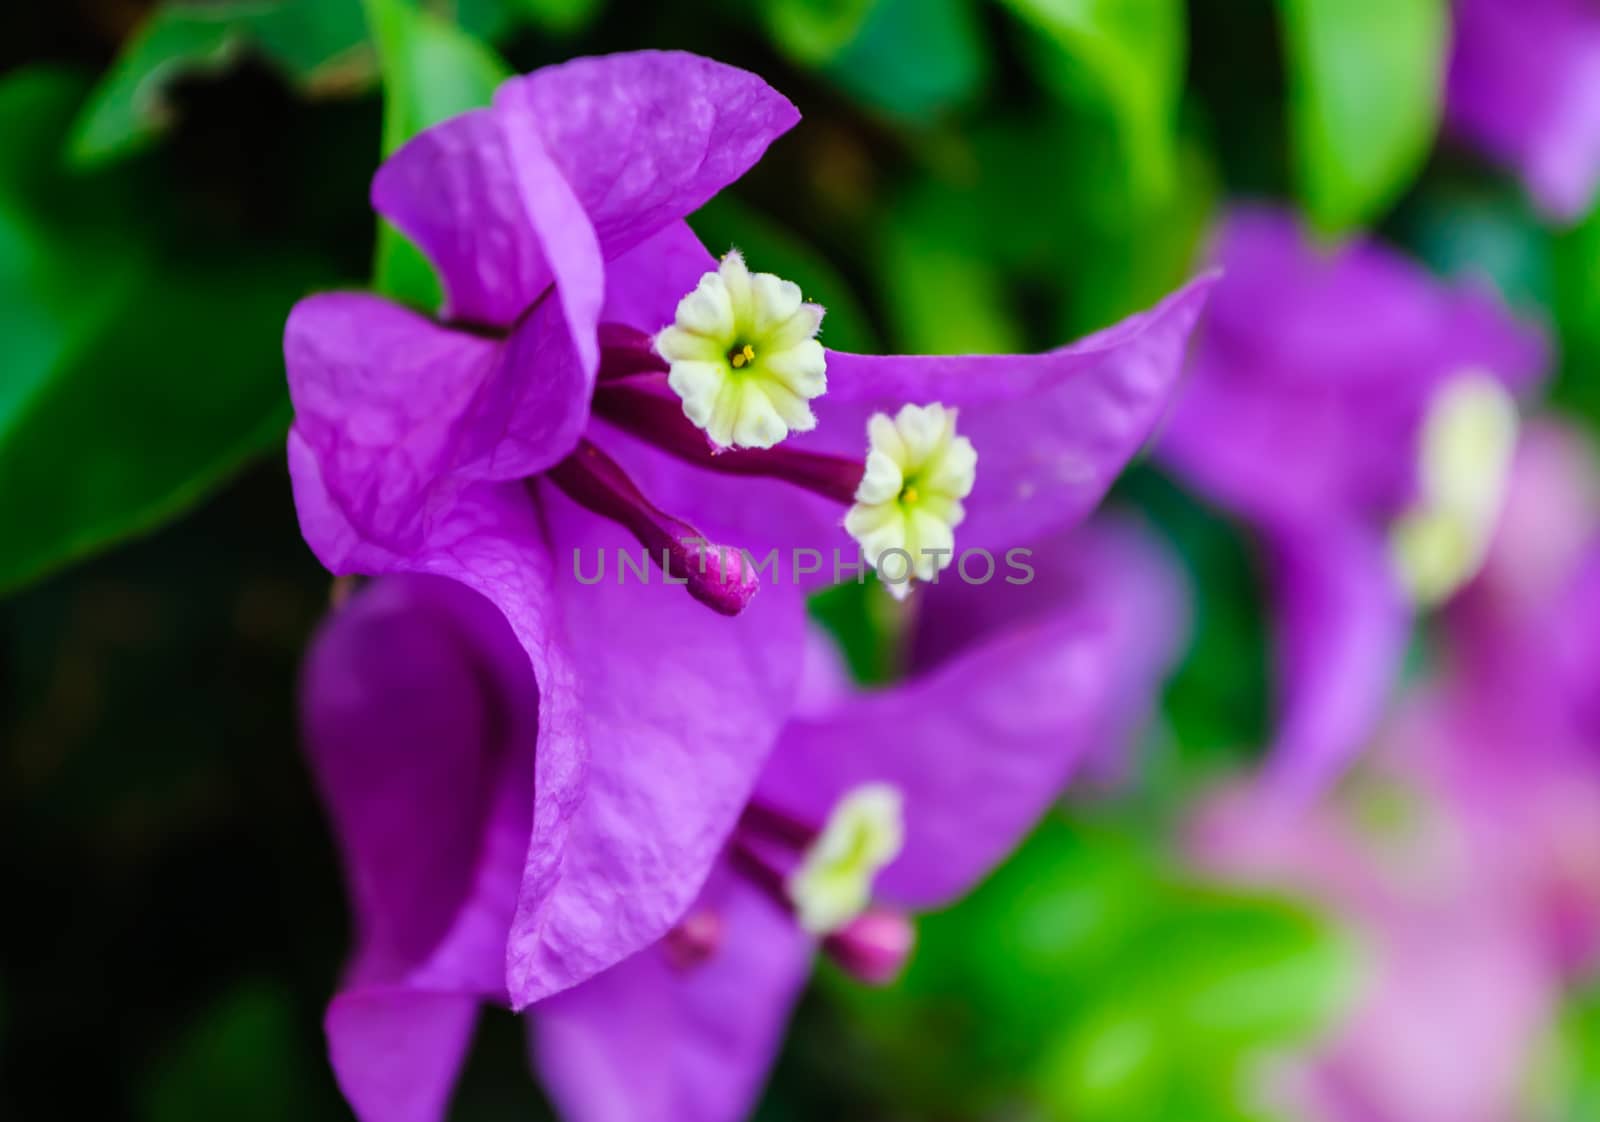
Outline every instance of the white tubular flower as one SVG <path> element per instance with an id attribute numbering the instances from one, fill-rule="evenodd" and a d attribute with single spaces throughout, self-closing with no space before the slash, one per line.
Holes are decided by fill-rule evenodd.
<path id="1" fill-rule="evenodd" d="M 892 419 L 886 414 L 875 414 L 868 423 L 869 448 L 865 471 L 844 525 L 892 593 L 902 599 L 909 591 L 911 579 L 928 581 L 953 562 L 955 529 L 966 516 L 961 500 L 969 496 L 974 486 L 977 454 L 970 440 L 956 435 L 957 410 L 938 404 L 919 406 L 907 404 Z"/>
<path id="2" fill-rule="evenodd" d="M 897 857 L 904 842 L 903 801 L 900 791 L 888 783 L 868 783 L 848 791 L 834 807 L 825 826 L 803 855 L 802 861 L 785 883 L 801 929 L 821 937 L 840 930 L 865 912 L 871 900 L 873 880 L 880 871 Z"/>
<path id="3" fill-rule="evenodd" d="M 715 271 L 704 274 L 695 290 L 679 301 L 674 324 L 658 333 L 654 348 L 669 364 L 668 384 L 682 401 L 685 415 L 720 447 L 770 448 L 793 432 L 809 431 L 817 424 L 808 402 L 826 391 L 825 350 L 815 338 L 823 315 L 822 307 L 804 302 L 799 286 L 769 273 L 750 273 L 738 251 L 729 251 Z"/>
<path id="4" fill-rule="evenodd" d="M 1502 384 L 1487 374 L 1472 372 L 1454 379 L 1437 391 L 1422 425 L 1419 452 L 1419 499 L 1391 528 L 1391 553 L 1404 582 L 1420 605 L 1440 604 L 1475 575 L 1484 560 L 1505 499 L 1518 430 L 1516 405 Z"/>

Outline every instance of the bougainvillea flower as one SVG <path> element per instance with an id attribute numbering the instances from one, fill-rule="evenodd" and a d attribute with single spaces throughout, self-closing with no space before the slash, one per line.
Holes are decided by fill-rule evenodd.
<path id="1" fill-rule="evenodd" d="M 899 909 L 950 897 L 1003 855 L 1061 787 L 1075 764 L 1142 718 L 1182 636 L 1185 590 L 1140 530 L 1111 524 L 1082 529 L 1033 552 L 1039 587 L 939 585 L 927 588 L 908 684 L 862 695 L 849 688 L 830 648 L 811 637 L 795 716 L 736 826 L 717 842 L 719 857 L 699 894 L 676 913 L 664 939 L 591 981 L 533 1007 L 550 1084 L 573 1118 L 735 1118 L 758 1086 L 816 941 L 859 976 L 881 979 L 903 960 L 911 931 Z M 456 582 L 432 576 L 398 575 L 372 582 L 324 625 L 305 668 L 305 724 L 310 757 L 343 853 L 356 919 L 357 951 L 327 1015 L 330 1055 L 341 1086 L 363 1122 L 433 1122 L 442 1116 L 481 1004 L 509 1004 L 504 951 L 520 896 L 543 699 L 518 639 L 494 604 Z M 874 830 L 875 853 L 855 849 L 853 821 Z M 605 853 L 572 845 L 568 859 L 604 865 Z M 589 917 L 595 930 L 611 922 L 602 899 Z M 808 935 L 795 900 L 806 901 Z M 614 995 L 629 994 L 619 1018 Z M 621 1080 L 615 1064 L 637 1066 Z"/>
<path id="2" fill-rule="evenodd" d="M 1566 988 L 1588 978 L 1600 959 L 1600 774 L 1596 757 L 1569 739 L 1546 739 L 1551 721 L 1494 692 L 1497 683 L 1452 671 L 1408 695 L 1354 782 L 1335 798 L 1297 815 L 1266 814 L 1248 797 L 1220 802 L 1202 813 L 1196 850 L 1212 869 L 1315 899 L 1345 922 L 1362 945 L 1367 970 L 1349 1015 L 1324 1045 L 1284 1066 L 1275 1089 L 1295 1117 L 1314 1122 L 1504 1122 L 1533 1114 L 1527 1096 Z"/>
<path id="3" fill-rule="evenodd" d="M 1600 480 L 1592 450 L 1573 432 L 1539 421 L 1520 444 L 1500 529 L 1480 575 L 1445 611 L 1438 671 L 1409 691 L 1351 785 L 1304 815 L 1264 815 L 1250 798 L 1221 800 L 1201 814 L 1196 849 L 1211 866 L 1316 897 L 1344 918 L 1368 947 L 1371 974 L 1349 1020 L 1325 1047 L 1293 1066 L 1283 1088 L 1296 1100 L 1296 1116 L 1323 1122 L 1505 1120 L 1533 1114 L 1524 1098 L 1565 988 L 1589 978 L 1600 960 L 1600 733 L 1586 718 L 1597 672 L 1590 658 L 1600 607 L 1592 582 L 1600 569 Z"/>
<path id="4" fill-rule="evenodd" d="M 1534 1057 L 1560 998 L 1560 977 L 1500 879 L 1483 875 L 1450 792 L 1433 778 L 1387 758 L 1387 741 L 1367 760 L 1364 781 L 1296 815 L 1263 815 L 1252 797 L 1229 797 L 1202 808 L 1193 838 L 1197 860 L 1214 873 L 1315 901 L 1345 926 L 1355 942 L 1361 975 L 1339 1024 L 1307 1054 L 1283 1058 L 1264 1078 L 1263 1094 L 1277 1113 L 1311 1122 L 1504 1122 L 1526 1116 L 1518 1107 Z"/>
<path id="5" fill-rule="evenodd" d="M 1600 10 L 1589 0 L 1456 0 L 1447 99 L 1447 121 L 1459 135 L 1520 174 L 1539 208 L 1554 219 L 1572 220 L 1582 217 L 1593 203 L 1600 180 Z"/>
<path id="6" fill-rule="evenodd" d="M 533 1010 L 534 1057 L 546 1086 L 567 1122 L 737 1122 L 750 1113 L 818 947 L 847 973 L 869 984 L 892 980 L 912 949 L 911 912 L 941 905 L 963 892 L 1018 843 L 1075 769 L 1147 715 L 1183 630 L 1184 590 L 1167 559 L 1133 526 L 1096 526 L 1033 550 L 1039 583 L 1027 598 L 947 581 L 927 591 L 907 681 L 888 690 L 862 693 L 841 688 L 842 676 L 812 667 L 805 710 L 785 731 L 707 890 L 667 940 Z"/>
<path id="7" fill-rule="evenodd" d="M 303 677 L 305 744 L 346 865 L 357 948 L 325 1019 L 331 1064 L 354 1113 L 365 1122 L 408 1122 L 442 1118 L 451 1081 L 469 1041 L 480 1001 L 507 1001 L 506 945 L 516 909 L 534 811 L 531 798 L 541 703 L 526 656 L 499 610 L 459 583 L 437 577 L 404 575 L 384 578 L 359 591 L 322 629 L 311 649 Z"/>
<path id="8" fill-rule="evenodd" d="M 1556 731 L 1560 714 L 1524 708 L 1513 692 L 1500 699 L 1486 693 L 1501 683 L 1451 672 L 1417 693 L 1402 711 L 1401 732 L 1414 769 L 1423 773 L 1432 791 L 1449 806 L 1458 828 L 1457 845 L 1470 856 L 1470 875 L 1501 910 L 1518 918 L 1523 942 L 1538 953 L 1544 969 L 1564 979 L 1585 980 L 1600 962 L 1600 762 L 1595 741 Z"/>
<path id="9" fill-rule="evenodd" d="M 1577 977 L 1600 965 L 1600 704 L 1600 468 L 1593 448 L 1576 431 L 1541 421 L 1520 447 L 1504 523 L 1480 578 L 1445 614 L 1447 669 L 1434 689 L 1432 726 L 1449 732 L 1436 738 L 1436 767 L 1449 776 L 1457 801 L 1469 807 L 1480 835 L 1485 871 L 1504 867 L 1535 917 L 1537 941 Z"/>
<path id="10" fill-rule="evenodd" d="M 1411 702 L 1408 747 L 1424 764 L 1435 786 L 1443 786 L 1475 848 L 1475 876 L 1503 883 L 1501 897 L 1530 917 L 1529 941 L 1574 977 L 1585 977 L 1600 961 L 1600 724 L 1595 706 L 1600 690 L 1600 464 L 1591 445 L 1575 430 L 1539 420 L 1519 447 L 1502 524 L 1479 577 L 1443 614 L 1441 670 Z"/>
<path id="11" fill-rule="evenodd" d="M 690 55 L 648 52 L 573 61 L 506 82 L 489 108 L 466 113 L 415 137 L 377 171 L 372 203 L 433 260 L 447 296 L 441 316 L 428 316 L 366 293 L 322 294 L 297 304 L 286 327 L 285 354 L 296 417 L 287 448 L 303 534 L 321 561 L 337 574 L 427 573 L 457 581 L 487 598 L 511 626 L 537 685 L 538 751 L 533 755 L 521 887 L 505 952 L 510 1001 L 519 1007 L 581 980 L 662 936 L 699 890 L 789 710 L 803 637 L 802 608 L 786 565 L 763 579 L 739 552 L 798 542 L 818 549 L 850 542 L 840 525 L 865 479 L 869 423 L 909 406 L 944 409 L 984 465 L 975 476 L 941 466 L 962 444 L 942 443 L 927 470 L 968 494 L 922 493 L 908 476 L 897 515 L 903 529 L 942 517 L 974 545 L 1004 543 L 1082 518 L 1163 411 L 1205 283 L 1092 338 L 1047 355 L 952 358 L 869 357 L 817 352 L 819 313 L 791 286 L 726 257 L 719 267 L 682 219 L 746 169 L 798 118 L 794 107 L 751 74 Z M 640 545 L 670 584 L 584 579 L 578 560 L 638 555 Z M 668 329 L 728 348 L 702 353 Z"/>
<path id="12" fill-rule="evenodd" d="M 1545 420 L 1533 424 L 1519 447 L 1503 521 L 1479 578 L 1453 603 L 1445 617 L 1453 675 L 1494 714 L 1494 724 L 1514 723 L 1531 744 L 1549 744 L 1576 739 L 1589 743 L 1600 761 L 1600 456 L 1579 432 Z"/>
<path id="13" fill-rule="evenodd" d="M 1401 658 L 1413 609 L 1445 600 L 1476 572 L 1499 515 L 1517 427 L 1512 394 L 1526 387 L 1546 366 L 1541 333 L 1517 322 L 1492 295 L 1472 287 L 1450 288 L 1391 250 L 1367 241 L 1324 252 L 1287 214 L 1246 208 L 1231 215 L 1221 230 L 1216 255 L 1226 270 L 1159 456 L 1189 484 L 1251 525 L 1262 541 L 1276 588 L 1280 711 L 1273 763 L 1284 790 L 1300 795 L 1319 787 L 1374 727 Z"/>

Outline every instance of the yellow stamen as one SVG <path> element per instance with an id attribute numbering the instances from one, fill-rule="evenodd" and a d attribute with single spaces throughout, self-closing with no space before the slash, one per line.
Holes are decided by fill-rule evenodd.
<path id="1" fill-rule="evenodd" d="M 754 361 L 755 353 L 752 344 L 745 344 L 742 349 L 731 356 L 731 364 L 736 370 Z"/>
<path id="2" fill-rule="evenodd" d="M 918 502 L 919 494 L 915 486 L 908 486 L 903 489 L 901 497 L 902 501 L 907 504 L 914 504 Z"/>

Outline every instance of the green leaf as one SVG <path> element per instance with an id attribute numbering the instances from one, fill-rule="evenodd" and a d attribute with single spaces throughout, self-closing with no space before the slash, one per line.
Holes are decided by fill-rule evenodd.
<path id="1" fill-rule="evenodd" d="M 1144 983 L 1165 992 L 1173 1022 L 1215 1050 L 1304 1040 L 1339 1014 L 1356 985 L 1360 963 L 1351 943 L 1319 917 L 1299 905 L 1267 895 L 1243 895 L 1238 889 L 1190 885 L 1174 894 L 1163 915 L 1143 936 L 1152 962 Z"/>
<path id="2" fill-rule="evenodd" d="M 1095 330 L 1154 304 L 1194 274 L 1200 245 L 1210 230 L 1220 192 L 1216 170 L 1209 162 L 1209 157 L 1198 145 L 1182 144 L 1176 154 L 1183 189 L 1170 191 L 1163 198 L 1139 197 L 1131 206 L 1086 206 L 1083 225 L 1074 233 L 1080 256 L 1060 336 L 1068 339 Z"/>
<path id="3" fill-rule="evenodd" d="M 314 1095 L 313 1061 L 289 1003 L 280 988 L 252 982 L 238 988 L 204 1011 L 178 1040 L 164 1052 L 144 1080 L 139 1097 L 141 1122 L 183 1122 L 203 1118 L 227 1118 L 234 1122 L 274 1122 L 307 1117 L 309 1107 L 321 1097 Z"/>
<path id="4" fill-rule="evenodd" d="M 927 354 L 1012 353 L 1025 350 L 1000 271 L 988 262 L 944 247 L 935 239 L 926 238 L 921 231 L 896 224 L 886 237 L 885 272 L 894 279 L 891 305 L 897 336 L 908 351 Z"/>
<path id="5" fill-rule="evenodd" d="M 1600 990 L 1592 978 L 1584 988 L 1569 995 L 1558 1024 L 1544 1048 L 1536 1074 L 1542 1077 L 1535 1089 L 1538 1095 L 1536 1103 L 1547 1108 L 1536 1115 L 1573 1122 L 1600 1117 Z"/>
<path id="6" fill-rule="evenodd" d="M 714 198 L 691 217 L 690 222 L 697 234 L 716 254 L 737 246 L 743 252 L 753 270 L 774 273 L 799 284 L 807 299 L 821 304 L 826 310 L 820 337 L 831 349 L 862 352 L 877 350 L 877 339 L 866 314 L 850 284 L 822 257 L 789 230 L 725 193 Z"/>
<path id="7" fill-rule="evenodd" d="M 570 36 L 586 28 L 597 16 L 605 0 L 504 0 L 512 9 L 540 29 L 557 35 Z"/>
<path id="8" fill-rule="evenodd" d="M 1026 349 L 1023 332 L 1012 307 L 1003 272 L 988 246 L 946 234 L 960 230 L 971 200 L 960 192 L 935 189 L 910 192 L 887 218 L 879 260 L 880 284 L 899 348 L 913 354 L 1014 353 Z"/>
<path id="9" fill-rule="evenodd" d="M 512 71 L 494 51 L 457 26 L 407 0 L 363 0 L 377 53 L 384 94 L 383 153 L 386 157 L 417 133 L 460 113 L 489 104 L 495 89 Z M 431 309 L 439 306 L 443 292 L 430 264 L 414 246 L 385 221 L 379 228 L 373 283 L 379 292 L 415 306 Z"/>
<path id="10" fill-rule="evenodd" d="M 168 87 L 181 77 L 226 69 L 242 54 L 255 49 L 306 90 L 359 87 L 370 77 L 370 69 L 360 49 L 365 37 L 358 0 L 238 0 L 200 5 L 167 1 L 154 9 L 127 41 L 113 66 L 95 89 L 71 128 L 67 153 L 76 165 L 89 168 L 128 154 L 152 142 L 171 122 L 174 113 L 167 97 Z"/>
<path id="11" fill-rule="evenodd" d="M 1045 1117 L 1101 1122 L 1149 1118 L 1242 1119 L 1251 1116 L 1254 1066 L 1326 1026 L 1352 991 L 1354 958 L 1344 935 L 1297 903 L 1247 890 L 1211 887 L 1172 867 L 1132 826 L 1055 819 L 1048 820 L 1020 851 L 967 899 L 919 922 L 917 951 L 904 978 L 890 989 L 868 993 L 839 982 L 829 989 L 865 1032 L 864 1063 L 893 1090 L 893 1101 L 909 1115 L 998 1117 L 997 1103 L 1035 1104 Z"/>
<path id="12" fill-rule="evenodd" d="M 1182 94 L 1186 39 L 1185 11 L 1181 0 L 1005 0 L 1006 5 L 1037 33 L 1031 56 L 1041 80 L 1064 97 L 1103 106 L 1116 121 L 1132 185 L 1141 198 L 1150 202 L 1168 196 L 1174 185 L 1177 157 L 1177 114 Z"/>
<path id="13" fill-rule="evenodd" d="M 1596 432 L 1600 432 L 1600 379 L 1595 372 L 1600 363 L 1600 208 L 1578 226 L 1562 234 L 1555 243 L 1554 260 L 1555 313 L 1562 332 L 1562 370 L 1553 391 L 1556 401 L 1582 415 Z"/>
<path id="14" fill-rule="evenodd" d="M 1403 240 L 1422 261 L 1437 272 L 1466 284 L 1489 282 L 1518 312 L 1537 317 L 1552 305 L 1556 286 L 1551 249 L 1559 238 L 1541 224 L 1521 195 L 1507 184 L 1497 184 L 1494 190 L 1425 186 L 1403 215 Z"/>
<path id="15" fill-rule="evenodd" d="M 1334 236 L 1375 220 L 1394 202 L 1420 170 L 1430 150 L 1439 123 L 1444 64 L 1449 32 L 1448 0 L 1281 0 L 1289 75 L 1291 145 L 1299 192 L 1314 226 L 1325 235 Z"/>
<path id="16" fill-rule="evenodd" d="M 974 0 L 878 0 L 858 36 L 827 71 L 832 81 L 867 105 L 916 121 L 925 121 L 974 97 L 987 76 L 988 62 L 983 28 L 976 15 Z"/>
<path id="17" fill-rule="evenodd" d="M 233 0 L 226 6 L 234 8 L 249 39 L 299 87 L 310 92 L 347 91 L 365 87 L 375 76 L 359 0 Z"/>
<path id="18" fill-rule="evenodd" d="M 1197 778 L 1250 765 L 1252 747 L 1264 743 L 1269 731 L 1270 633 L 1249 540 L 1241 529 L 1217 516 L 1187 491 L 1149 465 L 1138 465 L 1117 483 L 1117 496 L 1135 502 L 1164 529 L 1189 571 L 1193 616 L 1189 652 L 1168 684 L 1163 708 L 1181 752 L 1171 751 L 1150 760 L 1142 773 L 1145 784 L 1175 801 L 1190 795 Z"/>
<path id="19" fill-rule="evenodd" d="M 1161 1102 L 1169 1076 L 1159 1017 L 1131 1002 L 1096 1009 L 1073 1025 L 1043 1057 L 1038 1078 L 1038 1094 L 1056 1116 L 1082 1122 L 1119 1122 L 1123 1119 L 1153 1118 L 1161 1115 Z"/>
<path id="20" fill-rule="evenodd" d="M 65 177 L 55 148 L 82 95 L 80 83 L 57 72 L 21 71 L 0 84 L 0 130 L 9 140 L 0 164 L 0 332 L 6 340 L 5 377 L 0 380 L 0 520 L 19 531 L 0 536 L 0 589 L 7 589 L 127 534 L 147 529 L 192 503 L 247 458 L 281 440 L 289 416 L 281 362 L 281 326 L 293 299 L 332 276 L 322 262 L 284 250 L 256 253 L 185 228 L 162 186 L 144 181 L 137 166 L 88 177 Z"/>
<path id="21" fill-rule="evenodd" d="M 245 270 L 228 254 L 210 254 L 189 259 L 152 260 L 114 294 L 109 311 L 64 333 L 64 345 L 33 393 L 12 414 L 0 448 L 0 508 L 27 532 L 9 536 L 0 556 L 0 589 L 17 583 L 58 562 L 80 556 L 108 541 L 151 527 L 190 505 L 253 454 L 280 442 L 290 419 L 283 387 L 280 343 L 283 320 L 294 299 L 305 292 L 315 270 L 296 260 L 258 261 Z"/>
<path id="22" fill-rule="evenodd" d="M 876 0 L 764 0 L 759 6 L 768 32 L 781 49 L 797 61 L 814 66 L 823 65 L 831 61 L 860 34 L 863 23 L 875 6 Z"/>
<path id="23" fill-rule="evenodd" d="M 921 123 L 973 96 L 987 74 L 983 29 L 975 11 L 975 0 L 763 0 L 760 13 L 777 45 L 799 63 L 820 68 L 830 81 L 870 108 Z"/>
<path id="24" fill-rule="evenodd" d="M 934 152 L 938 162 L 899 193 L 880 222 L 880 291 L 899 349 L 922 352 L 1014 352 L 1051 348 L 1148 306 L 1180 284 L 1191 273 L 1195 246 L 1209 224 L 1216 173 L 1188 143 L 1182 149 L 1184 188 L 1158 204 L 1132 199 L 1109 118 L 1065 107 L 1042 121 L 988 122 L 962 129 L 958 138 Z"/>
<path id="25" fill-rule="evenodd" d="M 807 605 L 809 616 L 832 635 L 845 659 L 854 680 L 865 685 L 888 685 L 903 674 L 901 651 L 907 622 L 905 614 L 875 577 L 856 582 L 846 572 L 839 583 L 809 597 Z"/>

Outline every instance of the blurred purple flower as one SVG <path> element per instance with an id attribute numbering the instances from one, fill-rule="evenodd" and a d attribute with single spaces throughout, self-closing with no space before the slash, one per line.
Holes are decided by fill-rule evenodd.
<path id="1" fill-rule="evenodd" d="M 1455 0 L 1454 39 L 1448 84 L 1447 119 L 1456 132 L 1491 156 L 1519 172 L 1540 209 L 1555 219 L 1569 221 L 1582 217 L 1593 203 L 1600 180 L 1600 9 L 1590 0 Z"/>
<path id="2" fill-rule="evenodd" d="M 1011 609 L 1008 591 L 943 582 L 923 590 L 908 682 L 865 693 L 847 686 L 830 646 L 812 636 L 797 708 L 736 827 L 714 840 L 720 855 L 697 897 L 679 908 L 659 943 L 534 1008 L 538 1066 L 567 1118 L 710 1122 L 742 1118 L 758 1091 L 817 943 L 857 977 L 880 982 L 896 972 L 911 947 L 907 910 L 954 897 L 1005 855 L 1084 761 L 1132 732 L 1182 641 L 1186 592 L 1166 557 L 1135 527 L 1111 523 L 1083 528 L 1035 548 L 1040 591 L 1026 617 Z M 481 1002 L 506 1004 L 504 949 L 516 906 L 528 833 L 541 700 L 517 640 L 493 605 L 458 584 L 426 575 L 380 579 L 326 624 L 313 649 L 305 677 L 306 732 L 313 766 L 341 844 L 356 915 L 358 950 L 326 1018 L 332 1061 L 345 1093 L 364 1122 L 431 1122 L 442 1117 Z M 837 873 L 852 873 L 852 845 L 807 896 L 794 879 L 846 795 L 890 801 L 903 852 L 880 851 L 884 866 L 870 899 L 852 900 L 817 923 L 813 904 L 837 905 Z M 653 777 L 672 791 L 701 782 L 695 769 Z M 604 866 L 604 852 L 572 846 L 568 859 Z M 612 921 L 602 899 L 588 917 L 596 933 Z M 673 874 L 667 854 L 649 872 Z"/>
<path id="3" fill-rule="evenodd" d="M 913 401 L 960 406 L 962 430 L 984 458 L 962 540 L 1001 548 L 1083 517 L 1146 437 L 1164 406 L 1207 285 L 1204 281 L 1093 338 L 1042 356 L 900 358 L 828 354 L 828 395 L 815 401 L 817 428 L 777 449 L 716 453 L 675 396 L 652 340 L 715 264 L 682 219 L 746 169 L 798 118 L 794 107 L 751 74 L 687 54 L 647 52 L 573 61 L 506 82 L 489 108 L 466 113 L 417 136 L 377 172 L 372 203 L 429 255 L 443 278 L 448 307 L 438 320 L 364 293 L 313 295 L 292 310 L 284 342 L 295 419 L 287 450 L 303 534 L 321 561 L 335 573 L 429 573 L 477 591 L 505 616 L 530 668 L 538 751 L 530 757 L 520 890 L 505 951 L 509 998 L 517 1008 L 578 982 L 663 936 L 698 891 L 788 713 L 803 636 L 803 608 L 793 582 L 781 579 L 757 598 L 755 577 L 718 546 L 844 545 L 839 519 L 861 478 L 868 417 Z M 635 540 L 686 589 L 581 584 L 569 561 L 622 551 Z M 768 277 L 783 300 L 799 293 Z"/>
<path id="4" fill-rule="evenodd" d="M 1549 1025 L 1560 993 L 1560 978 L 1499 878 L 1485 875 L 1459 813 L 1436 778 L 1419 774 L 1385 748 L 1366 762 L 1364 781 L 1335 800 L 1325 800 L 1297 814 L 1264 814 L 1254 798 L 1225 798 L 1202 808 L 1195 831 L 1196 857 L 1209 869 L 1233 879 L 1312 899 L 1350 929 L 1362 969 L 1340 1024 L 1307 1054 L 1285 1057 L 1266 1073 L 1264 1090 L 1277 1112 L 1310 1122 L 1504 1122 L 1523 1117 L 1518 1106 L 1535 1050 Z"/>
<path id="5" fill-rule="evenodd" d="M 1526 1116 L 1530 1074 L 1568 985 L 1585 981 L 1600 964 L 1600 730 L 1589 709 L 1600 674 L 1594 639 L 1600 619 L 1600 479 L 1592 452 L 1573 431 L 1539 422 L 1520 445 L 1502 523 L 1480 577 L 1446 610 L 1441 672 L 1409 693 L 1350 788 L 1301 816 L 1274 814 L 1249 797 L 1218 801 L 1201 813 L 1195 851 L 1211 867 L 1319 899 L 1351 924 L 1368 949 L 1372 970 L 1350 1018 L 1325 1048 L 1293 1066 L 1282 1089 L 1312 1122 L 1505 1122 Z"/>
<path id="6" fill-rule="evenodd" d="M 325 1017 L 331 1063 L 354 1112 L 364 1122 L 417 1122 L 442 1118 L 452 1079 L 470 1039 L 479 1001 L 508 1002 L 506 955 L 531 828 L 541 699 L 525 655 L 499 610 L 463 585 L 434 576 L 402 575 L 384 578 L 361 590 L 323 626 L 309 653 L 303 680 L 303 724 L 310 762 L 343 855 L 357 948 Z"/>
<path id="7" fill-rule="evenodd" d="M 1584 976 L 1600 965 L 1600 462 L 1588 441 L 1574 430 L 1541 421 L 1520 448 L 1506 515 L 1481 577 L 1450 609 L 1446 617 L 1447 672 L 1438 688 L 1436 725 L 1450 730 L 1437 754 L 1484 836 L 1483 848 L 1495 864 L 1509 867 L 1533 911 L 1541 945 L 1574 976 Z"/>
<path id="8" fill-rule="evenodd" d="M 1410 695 L 1350 788 L 1299 815 L 1274 814 L 1249 797 L 1220 801 L 1203 810 L 1194 838 L 1199 858 L 1215 871 L 1317 900 L 1353 929 L 1367 967 L 1347 1018 L 1325 1044 L 1286 1065 L 1275 1089 L 1306 1122 L 1506 1122 L 1526 1117 L 1532 1074 L 1568 986 L 1589 976 L 1600 960 L 1600 785 L 1594 758 L 1569 741 L 1549 742 L 1485 705 L 1485 682 L 1448 678 Z"/>
<path id="9" fill-rule="evenodd" d="M 1370 241 L 1324 251 L 1286 213 L 1251 207 L 1233 212 L 1221 229 L 1215 256 L 1224 269 L 1189 376 L 1157 455 L 1203 495 L 1247 521 L 1261 539 L 1275 589 L 1280 709 L 1272 761 L 1280 791 L 1299 798 L 1320 789 L 1373 729 L 1397 673 L 1415 603 L 1441 599 L 1472 574 L 1494 525 L 1515 423 L 1505 391 L 1525 388 L 1544 370 L 1547 349 L 1540 333 L 1518 322 L 1488 292 L 1447 287 L 1398 254 Z"/>
<path id="10" fill-rule="evenodd" d="M 1591 744 L 1600 764 L 1600 456 L 1579 431 L 1546 420 L 1533 424 L 1519 447 L 1502 522 L 1479 578 L 1451 605 L 1445 619 L 1454 678 L 1468 684 L 1462 695 L 1494 725 L 1515 724 L 1530 744 L 1577 740 Z"/>

